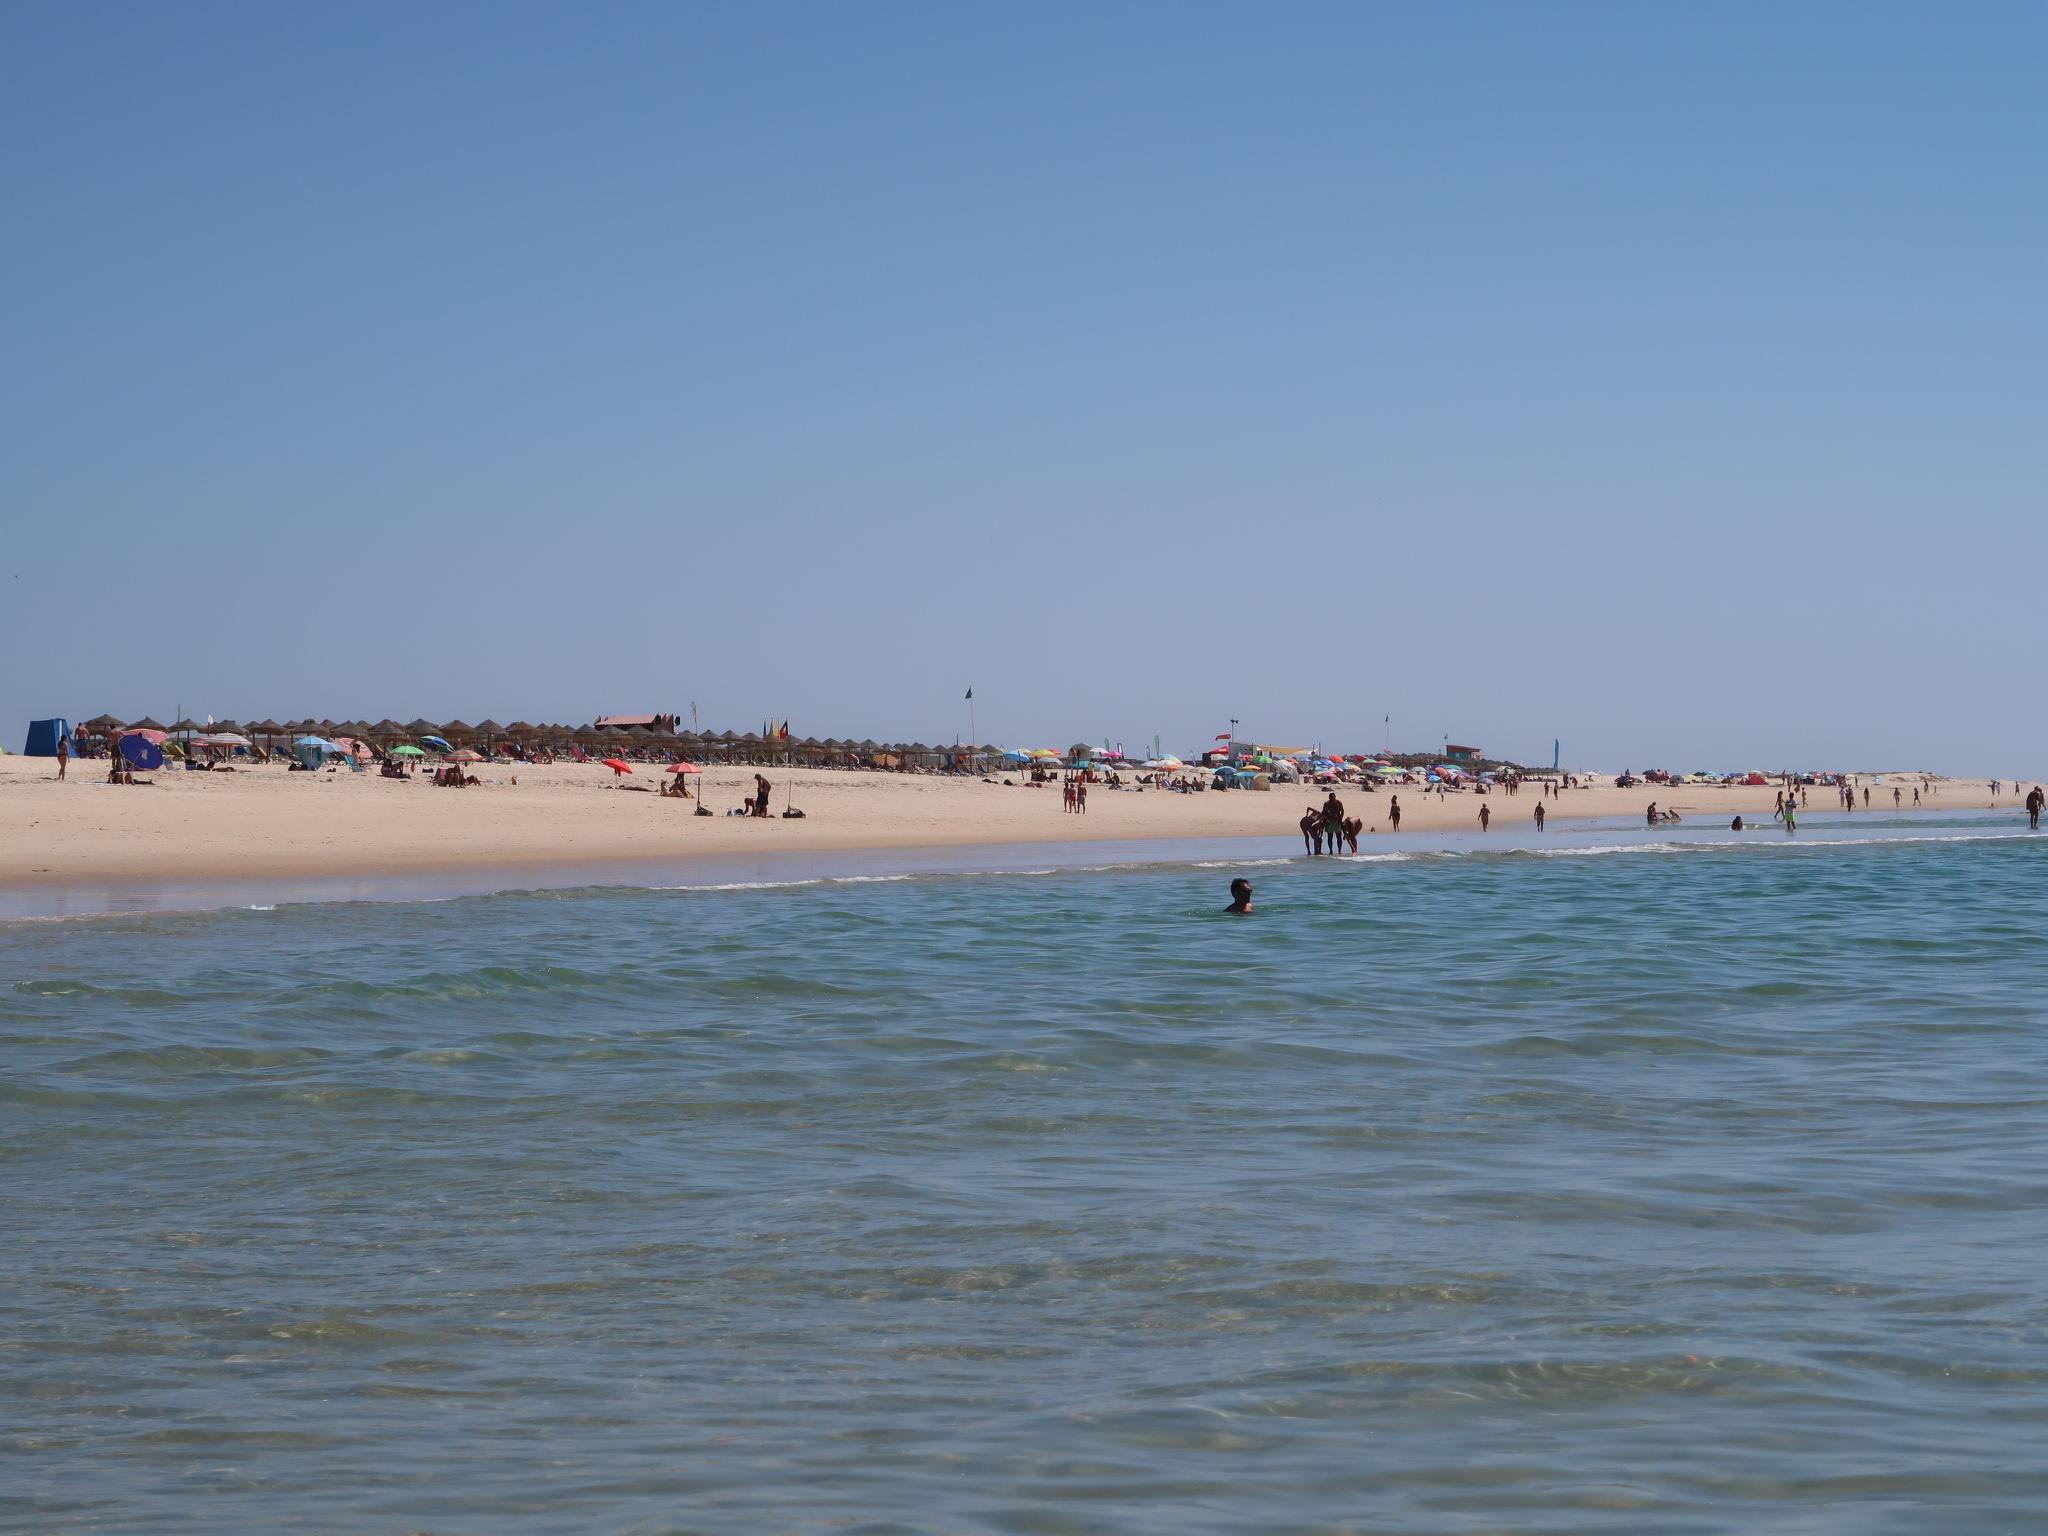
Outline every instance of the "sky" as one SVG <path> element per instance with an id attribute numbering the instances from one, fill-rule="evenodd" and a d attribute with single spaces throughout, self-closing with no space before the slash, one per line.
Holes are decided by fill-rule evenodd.
<path id="1" fill-rule="evenodd" d="M 587 720 L 604 711 L 674 710 L 720 730 L 786 717 L 798 735 L 1202 747 L 1218 732 L 1344 750 L 1471 743 L 1505 756 L 1597 768 L 1910 767 L 2015 775 L 2048 771 L 2048 719 L 2033 687 L 2043 578 L 2048 332 L 2048 7 L 2014 4 L 1057 4 L 1040 6 L 372 3 L 345 5 L 5 6 L 0 22 L 0 745 L 43 715 Z"/>

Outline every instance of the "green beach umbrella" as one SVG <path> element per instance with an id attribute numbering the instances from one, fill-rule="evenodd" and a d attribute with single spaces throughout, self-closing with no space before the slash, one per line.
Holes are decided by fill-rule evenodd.
<path id="1" fill-rule="evenodd" d="M 408 744 L 393 747 L 389 751 L 389 755 L 413 757 L 422 757 L 426 755 L 422 748 Z"/>

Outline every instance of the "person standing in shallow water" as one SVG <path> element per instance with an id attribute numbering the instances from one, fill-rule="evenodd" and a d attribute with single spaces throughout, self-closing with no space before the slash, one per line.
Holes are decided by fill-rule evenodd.
<path id="1" fill-rule="evenodd" d="M 1534 821 L 1536 829 L 1539 833 L 1544 829 L 1546 814 L 1543 802 L 1539 799 L 1534 809 Z"/>
<path id="2" fill-rule="evenodd" d="M 1481 805 L 1478 817 L 1482 832 L 1487 831 L 1490 824 L 1491 814 L 1489 806 Z"/>
<path id="3" fill-rule="evenodd" d="M 1247 915 L 1253 912 L 1252 889 L 1251 882 L 1240 877 L 1232 880 L 1230 888 L 1231 904 L 1224 909 L 1227 914 Z"/>

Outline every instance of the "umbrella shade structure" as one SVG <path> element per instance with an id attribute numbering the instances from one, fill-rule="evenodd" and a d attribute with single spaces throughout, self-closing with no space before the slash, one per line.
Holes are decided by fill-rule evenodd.
<path id="1" fill-rule="evenodd" d="M 121 728 L 127 723 L 119 718 L 104 714 L 83 723 L 86 731 L 100 733 Z"/>
<path id="2" fill-rule="evenodd" d="M 124 741 L 131 737 L 145 739 L 159 746 L 167 739 L 168 731 L 161 729 L 136 726 L 128 728 L 123 737 Z"/>
<path id="3" fill-rule="evenodd" d="M 146 716 L 139 720 L 131 723 L 131 728 L 138 730 L 166 731 L 170 728 L 153 719 L 153 717 Z"/>
<path id="4" fill-rule="evenodd" d="M 704 770 L 698 765 L 693 763 L 685 762 L 672 765 L 668 771 L 675 774 L 701 774 Z"/>
<path id="5" fill-rule="evenodd" d="M 426 755 L 422 748 L 408 744 L 403 744 L 389 749 L 389 755 L 393 756 L 418 758 Z"/>
<path id="6" fill-rule="evenodd" d="M 418 718 L 404 726 L 406 733 L 415 737 L 438 734 L 441 728 L 437 723 Z"/>
<path id="7" fill-rule="evenodd" d="M 152 733 L 137 732 L 123 736 L 120 747 L 121 755 L 132 768 L 145 771 L 161 768 L 164 762 L 160 741 L 149 739 Z"/>
<path id="8" fill-rule="evenodd" d="M 612 769 L 616 775 L 633 774 L 633 769 L 629 764 L 615 757 L 602 760 L 602 765 Z"/>
<path id="9" fill-rule="evenodd" d="M 424 734 L 419 738 L 421 745 L 444 754 L 453 750 L 449 742 L 437 735 L 429 734 Z"/>
<path id="10" fill-rule="evenodd" d="M 189 718 L 183 718 L 168 729 L 174 733 L 194 732 L 201 732 L 207 729 L 204 725 Z"/>
<path id="11" fill-rule="evenodd" d="M 470 763 L 484 760 L 482 754 L 470 749 L 462 749 L 451 754 L 451 761 L 462 763 Z"/>
<path id="12" fill-rule="evenodd" d="M 249 746 L 250 742 L 247 737 L 238 733 L 218 731 L 193 738 L 192 744 L 202 746 L 232 748 Z"/>

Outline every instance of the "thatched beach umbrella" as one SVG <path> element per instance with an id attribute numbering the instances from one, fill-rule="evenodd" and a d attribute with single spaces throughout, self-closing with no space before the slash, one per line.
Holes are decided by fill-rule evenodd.
<path id="1" fill-rule="evenodd" d="M 148 715 L 139 720 L 130 723 L 128 728 L 139 730 L 167 731 L 169 728 Z"/>
<path id="2" fill-rule="evenodd" d="M 167 729 L 173 733 L 194 733 L 206 731 L 207 727 L 188 717 L 177 722 Z"/>
<path id="3" fill-rule="evenodd" d="M 123 719 L 104 714 L 84 722 L 84 727 L 88 732 L 101 733 L 124 728 L 126 723 Z"/>
<path id="4" fill-rule="evenodd" d="M 433 722 L 420 718 L 408 723 L 404 728 L 405 733 L 412 736 L 435 735 L 442 735 L 441 726 Z"/>

